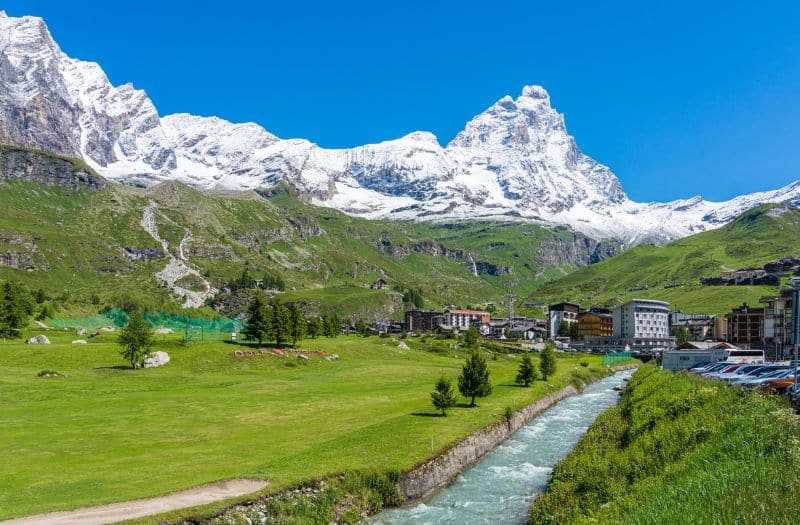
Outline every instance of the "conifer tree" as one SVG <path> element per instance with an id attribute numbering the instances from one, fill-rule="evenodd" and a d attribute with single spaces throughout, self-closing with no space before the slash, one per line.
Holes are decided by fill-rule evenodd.
<path id="1" fill-rule="evenodd" d="M 290 337 L 294 346 L 305 337 L 307 325 L 306 321 L 299 307 L 293 301 L 288 308 L 290 332 Z"/>
<path id="2" fill-rule="evenodd" d="M 271 306 L 271 312 L 270 335 L 271 339 L 275 341 L 277 347 L 281 347 L 285 341 L 288 341 L 291 336 L 291 324 L 289 312 L 278 297 L 274 297 Z"/>
<path id="3" fill-rule="evenodd" d="M 19 336 L 22 330 L 28 323 L 30 316 L 30 312 L 25 300 L 23 289 L 17 284 L 10 280 L 4 282 L 0 288 L 0 337 L 4 337 L 14 338 Z"/>
<path id="4" fill-rule="evenodd" d="M 446 409 L 455 406 L 457 400 L 457 396 L 451 381 L 442 375 L 437 382 L 435 386 L 435 390 L 431 393 L 432 402 L 435 408 L 442 411 L 442 415 L 446 417 Z"/>
<path id="5" fill-rule="evenodd" d="M 466 397 L 471 399 L 470 406 L 475 407 L 475 397 L 486 397 L 492 392 L 492 386 L 489 379 L 489 373 L 487 364 L 485 359 L 479 352 L 475 351 L 468 356 L 465 364 L 462 369 L 462 373 L 458 379 L 458 387 L 461 394 Z"/>
<path id="6" fill-rule="evenodd" d="M 523 354 L 516 378 L 516 383 L 523 385 L 527 388 L 535 378 L 536 372 L 529 353 Z"/>
<path id="7" fill-rule="evenodd" d="M 270 314 L 263 292 L 259 290 L 255 293 L 252 301 L 248 309 L 248 315 L 247 324 L 244 332 L 247 338 L 253 340 L 257 340 L 259 345 L 267 338 L 270 330 Z"/>
<path id="8" fill-rule="evenodd" d="M 540 355 L 540 359 L 539 368 L 544 381 L 546 381 L 548 377 L 554 374 L 556 370 L 556 358 L 554 348 L 552 342 L 548 341 L 545 345 Z"/>
<path id="9" fill-rule="evenodd" d="M 313 339 L 317 338 L 318 336 L 323 335 L 324 331 L 321 319 L 319 317 L 315 317 L 308 320 L 307 323 L 307 332 L 309 336 Z"/>
<path id="10" fill-rule="evenodd" d="M 141 367 L 150 350 L 155 342 L 153 334 L 147 322 L 143 317 L 139 310 L 134 310 L 129 317 L 128 324 L 120 330 L 118 337 L 118 344 L 123 347 L 121 354 L 125 359 L 129 361 L 134 369 Z"/>

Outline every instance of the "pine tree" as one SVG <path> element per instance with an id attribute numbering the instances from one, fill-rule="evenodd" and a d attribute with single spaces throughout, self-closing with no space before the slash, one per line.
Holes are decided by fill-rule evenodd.
<path id="1" fill-rule="evenodd" d="M 118 344 L 124 348 L 121 354 L 125 359 L 129 361 L 134 369 L 141 367 L 155 341 L 149 326 L 139 310 L 134 310 L 129 317 L 128 324 L 120 330 L 118 337 Z"/>
<path id="2" fill-rule="evenodd" d="M 19 336 L 22 330 L 27 324 L 31 315 L 30 306 L 32 305 L 27 304 L 24 295 L 25 293 L 21 287 L 9 279 L 0 288 L 0 337 L 7 337 L 14 338 Z"/>
<path id="3" fill-rule="evenodd" d="M 285 341 L 289 340 L 291 336 L 291 325 L 289 312 L 277 296 L 272 302 L 271 307 L 271 318 L 270 335 L 271 339 L 275 341 L 277 347 L 281 347 Z"/>
<path id="4" fill-rule="evenodd" d="M 529 353 L 523 354 L 516 378 L 516 383 L 528 387 L 535 378 L 536 372 Z"/>
<path id="5" fill-rule="evenodd" d="M 307 324 L 302 312 L 299 308 L 296 303 L 291 303 L 288 310 L 289 317 L 290 335 L 293 345 L 296 346 L 297 342 L 301 340 L 305 337 Z"/>
<path id="6" fill-rule="evenodd" d="M 457 395 L 453 388 L 452 382 L 443 375 L 442 375 L 437 382 L 435 386 L 435 390 L 431 393 L 432 402 L 435 408 L 442 411 L 442 415 L 446 417 L 446 409 L 455 406 L 457 399 Z"/>
<path id="7" fill-rule="evenodd" d="M 323 334 L 324 331 L 321 319 L 319 317 L 315 317 L 308 320 L 307 323 L 307 332 L 310 337 L 314 339 Z"/>
<path id="8" fill-rule="evenodd" d="M 244 331 L 246 338 L 253 340 L 257 340 L 260 346 L 262 341 L 267 338 L 270 330 L 270 315 L 263 291 L 259 290 L 255 293 L 252 301 L 248 309 L 248 318 L 246 327 Z"/>
<path id="9" fill-rule="evenodd" d="M 554 374 L 556 370 L 556 358 L 554 348 L 552 343 L 548 341 L 545 345 L 540 355 L 540 359 L 539 368 L 544 381 L 546 381 L 548 377 Z"/>
<path id="10" fill-rule="evenodd" d="M 461 394 L 466 397 L 471 399 L 470 406 L 475 407 L 475 397 L 486 397 L 492 392 L 492 386 L 489 379 L 489 372 L 485 358 L 479 352 L 475 351 L 470 354 L 467 358 L 461 374 L 458 379 L 458 387 Z"/>

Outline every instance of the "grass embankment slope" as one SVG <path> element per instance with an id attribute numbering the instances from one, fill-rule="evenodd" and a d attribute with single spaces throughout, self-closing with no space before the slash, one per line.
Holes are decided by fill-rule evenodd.
<path id="1" fill-rule="evenodd" d="M 742 391 L 701 378 L 658 370 L 648 365 L 633 376 L 620 404 L 601 415 L 571 454 L 555 468 L 546 493 L 534 501 L 529 523 L 622 523 L 639 524 L 662 523 L 796 523 L 800 512 L 800 424 L 779 399 Z"/>
<path id="2" fill-rule="evenodd" d="M 640 246 L 629 250 L 616 257 L 577 270 L 564 277 L 539 286 L 536 292 L 542 297 L 554 300 L 570 299 L 585 304 L 617 304 L 635 297 L 644 297 L 668 301 L 686 313 L 723 313 L 745 301 L 756 305 L 760 296 L 776 294 L 777 288 L 765 286 L 700 286 L 699 277 L 719 276 L 725 269 L 737 269 L 754 266 L 759 267 L 770 261 L 800 252 L 800 209 L 773 204 L 760 206 L 746 212 L 731 223 L 719 229 L 701 233 L 660 246 Z M 647 290 L 631 291 L 642 285 L 649 286 Z M 664 288 L 676 282 L 683 286 Z"/>
<path id="3" fill-rule="evenodd" d="M 271 480 L 270 491 L 344 471 L 376 468 L 394 472 L 407 469 L 478 428 L 502 418 L 506 405 L 516 409 L 579 378 L 602 373 L 598 357 L 558 359 L 558 373 L 547 382 L 537 381 L 530 389 L 512 385 L 520 359 L 503 355 L 488 361 L 495 390 L 475 408 L 455 407 L 446 418 L 436 417 L 429 394 L 442 371 L 455 381 L 463 363 L 464 349 L 450 349 L 450 341 L 407 339 L 410 350 L 398 349 L 398 342 L 383 338 L 344 337 L 303 341 L 301 347 L 337 353 L 342 359 L 333 362 L 314 355 L 307 364 L 298 359 L 267 356 L 236 358 L 232 353 L 239 347 L 228 343 L 182 344 L 175 339 L 159 340 L 156 349 L 168 351 L 173 360 L 161 369 L 128 370 L 111 333 L 92 338 L 88 345 L 71 345 L 71 333 L 50 331 L 51 345 L 0 344 L 0 442 L 3 446 L 3 460 L 0 464 L 0 519 L 158 495 L 222 479 L 253 477 Z M 55 370 L 64 377 L 36 378 L 40 370 Z M 589 360 L 591 367 L 579 367 L 579 359 Z"/>

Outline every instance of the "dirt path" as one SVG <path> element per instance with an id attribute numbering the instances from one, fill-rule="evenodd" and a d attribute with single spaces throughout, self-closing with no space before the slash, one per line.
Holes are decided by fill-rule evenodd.
<path id="1" fill-rule="evenodd" d="M 57 512 L 0 522 L 5 525 L 99 525 L 148 516 L 165 512 L 198 506 L 238 496 L 242 496 L 262 490 L 269 484 L 262 480 L 239 479 L 219 482 L 161 497 L 137 500 L 62 512 Z"/>
<path id="2" fill-rule="evenodd" d="M 212 287 L 202 276 L 198 271 L 190 266 L 184 254 L 184 245 L 191 237 L 191 233 L 187 228 L 178 248 L 178 257 L 173 256 L 169 248 L 169 243 L 159 235 L 156 219 L 157 204 L 151 200 L 144 212 L 140 223 L 144 230 L 160 243 L 169 261 L 163 270 L 157 273 L 156 277 L 166 283 L 175 293 L 184 298 L 184 308 L 198 308 L 205 304 L 206 299 L 216 294 L 217 290 Z M 206 289 L 202 291 L 191 291 L 176 284 L 182 278 L 190 275 L 196 277 Z"/>

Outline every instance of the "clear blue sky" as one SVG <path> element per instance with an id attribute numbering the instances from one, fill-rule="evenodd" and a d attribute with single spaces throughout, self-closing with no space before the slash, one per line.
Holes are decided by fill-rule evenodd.
<path id="1" fill-rule="evenodd" d="M 507 93 L 516 96 L 524 84 L 541 84 L 549 90 L 555 107 L 566 115 L 567 127 L 585 152 L 614 169 L 632 199 L 664 200 L 701 194 L 709 199 L 723 199 L 742 193 L 779 187 L 800 177 L 800 2 L 685 1 L 661 2 L 536 2 L 407 1 L 401 2 L 267 2 L 91 1 L 13 0 L 0 3 L 13 16 L 32 14 L 44 17 L 57 41 L 69 55 L 99 62 L 115 84 L 131 81 L 148 92 L 162 115 L 177 112 L 219 116 L 234 121 L 255 121 L 280 137 L 305 137 L 327 147 L 345 147 L 394 138 L 418 129 L 433 131 L 445 145 L 470 118 Z"/>

